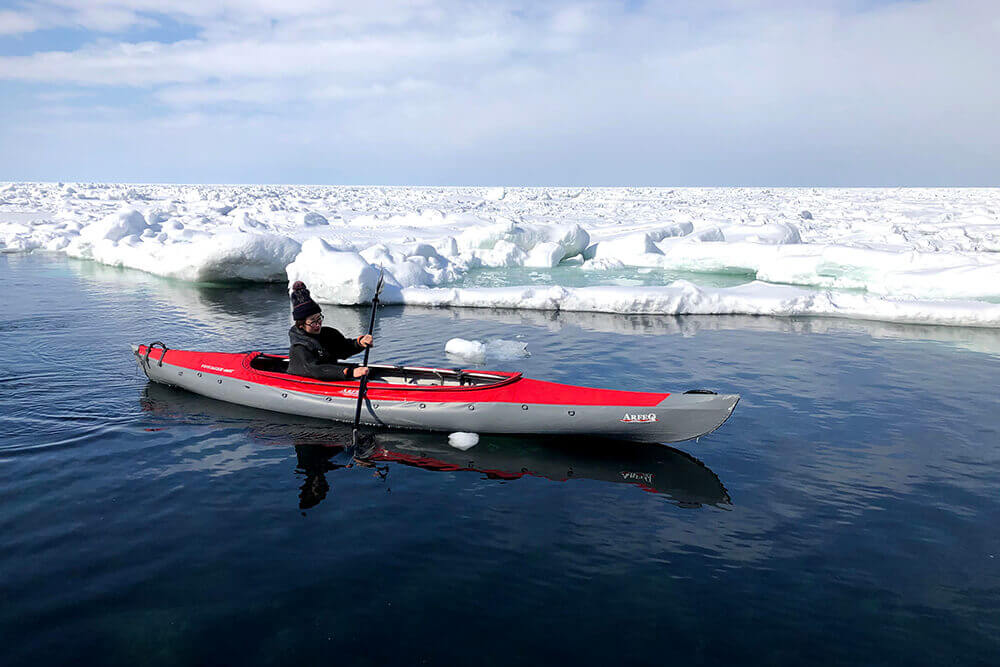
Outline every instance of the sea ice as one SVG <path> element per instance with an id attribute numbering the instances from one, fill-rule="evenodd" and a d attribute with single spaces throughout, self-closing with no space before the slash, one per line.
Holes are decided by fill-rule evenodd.
<path id="1" fill-rule="evenodd" d="M 507 360 L 521 358 L 530 356 L 526 343 L 519 341 L 499 338 L 483 341 L 469 340 L 458 338 L 452 338 L 446 343 L 445 350 L 449 356 L 468 361 L 483 361 L 488 358 L 496 360 Z"/>
<path id="2" fill-rule="evenodd" d="M 432 305 L 654 314 L 711 313 L 829 316 L 1000 328 L 1000 189 L 637 188 L 433 188 L 6 183 L 0 186 L 0 252 L 54 252 L 190 281 L 306 281 L 317 300 L 347 305 L 370 300 L 380 267 L 386 274 L 385 302 Z M 456 289 L 473 272 L 488 272 L 489 284 L 508 286 Z M 737 287 L 712 287 L 721 275 L 740 283 Z M 525 267 L 535 268 L 555 284 L 543 285 Z M 689 281 L 669 283 L 680 274 Z"/>
<path id="3" fill-rule="evenodd" d="M 486 359 L 486 345 L 479 341 L 473 341 L 460 338 L 453 338 L 448 340 L 445 346 L 445 350 L 447 354 L 463 359 L 481 361 Z"/>

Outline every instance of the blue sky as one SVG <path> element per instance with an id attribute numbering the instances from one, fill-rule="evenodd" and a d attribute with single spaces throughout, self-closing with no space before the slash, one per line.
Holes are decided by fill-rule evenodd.
<path id="1" fill-rule="evenodd" d="M 864 1 L 860 0 L 693 0 L 689 2 L 577 2 L 416 0 L 348 2 L 321 0 L 3 0 L 0 14 L 0 180 L 461 185 L 1000 185 L 1000 84 L 1000 2 L 985 0 Z"/>

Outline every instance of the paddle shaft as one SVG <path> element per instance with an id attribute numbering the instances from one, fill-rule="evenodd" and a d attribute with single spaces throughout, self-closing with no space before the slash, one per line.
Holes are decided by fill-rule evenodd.
<path id="1" fill-rule="evenodd" d="M 353 427 L 353 442 L 356 447 L 358 436 L 358 431 L 362 406 L 367 384 L 368 374 L 362 376 L 360 382 L 358 399 Z M 368 333 L 373 336 L 373 332 L 382 280 L 380 275 L 379 285 L 372 300 L 372 308 Z M 362 366 L 367 368 L 371 346 L 364 349 L 365 351 Z"/>

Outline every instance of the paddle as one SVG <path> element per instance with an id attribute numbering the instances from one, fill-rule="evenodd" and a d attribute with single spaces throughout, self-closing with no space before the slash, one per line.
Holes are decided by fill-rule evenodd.
<path id="1" fill-rule="evenodd" d="M 355 416 L 353 427 L 353 443 L 356 448 L 358 444 L 358 431 L 362 407 L 367 384 L 368 376 L 367 374 L 361 377 Z M 380 294 L 382 290 L 384 282 L 384 268 L 380 273 L 375 292 L 372 301 L 372 308 L 370 322 L 368 331 L 368 335 L 373 335 L 373 331 Z M 365 348 L 364 358 L 362 366 L 367 368 L 371 346 Z"/>

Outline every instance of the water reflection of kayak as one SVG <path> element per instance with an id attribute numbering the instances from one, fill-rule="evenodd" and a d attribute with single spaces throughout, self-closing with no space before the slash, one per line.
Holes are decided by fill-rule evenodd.
<path id="1" fill-rule="evenodd" d="M 389 461 L 430 470 L 479 472 L 492 479 L 511 480 L 529 476 L 564 482 L 575 478 L 630 484 L 649 492 L 667 495 L 684 505 L 727 504 L 731 501 L 718 477 L 699 460 L 674 448 L 595 439 L 583 441 L 579 438 L 485 437 L 472 449 L 463 452 L 450 446 L 445 438 L 421 437 L 400 437 L 396 434 L 379 434 L 375 442 L 358 454 L 372 460 Z"/>
<path id="2" fill-rule="evenodd" d="M 253 438 L 271 445 L 295 445 L 299 470 L 307 479 L 302 488 L 303 508 L 320 502 L 327 489 L 324 473 L 357 464 L 372 466 L 389 463 L 442 472 L 475 472 L 495 480 L 514 480 L 527 476 L 562 482 L 579 479 L 628 484 L 651 493 L 662 494 L 684 507 L 731 504 L 729 494 L 715 473 L 694 457 L 671 447 L 593 438 L 483 436 L 474 448 L 464 451 L 451 447 L 445 435 L 416 431 L 381 432 L 367 437 L 357 449 L 350 448 L 350 428 L 304 417 L 290 417 L 279 424 L 267 412 L 204 398 L 156 383 L 148 383 L 141 402 L 145 410 L 167 418 L 195 424 L 243 423 Z"/>
<path id="3" fill-rule="evenodd" d="M 680 393 L 591 388 L 525 378 L 519 373 L 491 371 L 372 365 L 360 419 L 367 425 L 451 432 L 458 431 L 501 434 L 589 435 L 641 442 L 674 442 L 692 439 L 714 431 L 730 417 L 740 398 L 699 389 Z M 148 379 L 223 401 L 282 413 L 354 423 L 360 383 L 323 381 L 287 374 L 288 357 L 255 352 L 232 354 L 156 348 L 149 346 L 133 346 L 133 353 Z"/>

